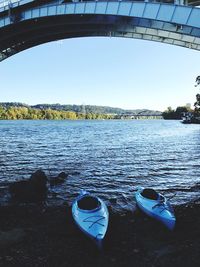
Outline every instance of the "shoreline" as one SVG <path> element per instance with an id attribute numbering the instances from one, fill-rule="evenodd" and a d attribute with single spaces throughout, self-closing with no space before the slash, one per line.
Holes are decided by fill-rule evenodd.
<path id="1" fill-rule="evenodd" d="M 133 212 L 115 213 L 110 210 L 110 214 L 109 227 L 104 242 L 104 249 L 100 252 L 91 240 L 83 235 L 74 223 L 71 214 L 71 208 L 66 205 L 49 207 L 41 205 L 20 205 L 0 206 L 1 219 L 0 222 L 0 266 L 21 266 L 25 267 L 42 266 L 62 267 L 67 266 L 88 266 L 112 266 L 128 266 L 146 266 L 162 267 L 177 266 L 199 266 L 200 254 L 199 238 L 200 232 L 200 202 L 183 205 L 174 207 L 177 219 L 177 223 L 174 231 L 170 232 L 160 224 L 144 215 L 137 209 Z"/>

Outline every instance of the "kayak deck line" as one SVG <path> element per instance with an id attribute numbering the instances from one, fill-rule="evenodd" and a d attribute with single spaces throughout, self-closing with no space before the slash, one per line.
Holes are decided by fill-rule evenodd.
<path id="1" fill-rule="evenodd" d="M 97 215 L 93 216 L 90 216 L 84 219 L 83 222 L 91 222 L 92 224 L 88 227 L 90 228 L 96 224 L 98 224 L 104 227 L 105 225 L 99 222 L 104 219 L 105 219 L 105 216 Z M 87 220 L 92 218 L 99 218 L 95 221 L 91 220 Z"/>
<path id="2" fill-rule="evenodd" d="M 146 200 L 153 202 L 155 202 L 155 205 L 151 207 L 153 208 L 151 209 L 155 209 L 157 207 L 161 207 L 163 206 L 163 210 L 159 211 L 161 212 L 159 213 L 164 212 L 162 211 L 165 210 L 165 209 L 171 212 L 172 213 L 174 213 L 173 209 L 170 204 L 168 200 L 161 194 L 159 192 L 159 198 L 157 200 L 146 198 L 148 197 L 144 197 L 140 192 L 140 197 Z M 142 204 L 139 200 L 137 201 L 141 203 L 139 204 Z M 141 188 L 140 189 L 141 191 Z"/>
<path id="3" fill-rule="evenodd" d="M 163 209 L 159 211 L 161 213 L 165 210 L 167 210 L 172 213 L 174 214 L 174 212 L 171 206 L 166 199 L 166 203 L 164 200 L 163 202 L 159 203 L 152 207 L 152 209 L 155 209 L 157 207 L 162 207 L 163 205 Z"/>

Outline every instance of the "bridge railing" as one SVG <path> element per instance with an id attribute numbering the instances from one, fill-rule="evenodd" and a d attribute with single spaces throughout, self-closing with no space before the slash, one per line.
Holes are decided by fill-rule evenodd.
<path id="1" fill-rule="evenodd" d="M 200 5 L 200 0 L 109 0 L 112 1 L 120 1 L 118 2 L 126 1 L 151 2 L 155 2 L 171 4 L 182 5 L 186 5 L 190 4 L 196 6 Z M 32 2 L 36 2 L 38 0 L 0 0 L 0 12 L 13 8 L 20 6 L 25 5 Z M 82 2 L 93 1 L 91 0 L 47 0 L 43 2 L 47 4 L 55 4 L 55 2 L 63 3 L 72 2 Z M 92 0 L 95 1 L 106 1 L 104 0 Z"/>
<path id="2" fill-rule="evenodd" d="M 0 1 L 0 8 L 10 5 L 18 3 L 17 4 L 22 0 L 3 0 L 5 1 Z"/>
<path id="3" fill-rule="evenodd" d="M 27 3 L 33 2 L 34 0 L 0 0 L 0 9 L 3 8 L 11 6 L 14 7 L 21 5 L 23 5 Z M 189 1 L 199 1 L 197 0 L 135 0 L 142 2 L 142 1 L 147 2 L 158 2 L 169 3 L 173 3 L 183 5 L 187 5 Z M 61 4 L 63 2 L 83 2 L 88 0 L 61 0 L 60 0 Z M 93 0 L 96 1 L 102 1 L 100 0 Z M 133 1 L 131 0 L 124 0 L 127 1 Z M 124 1 L 122 0 L 117 0 L 120 1 Z M 115 0 L 110 0 L 113 1 Z M 36 1 L 38 0 L 35 0 Z M 90 1 L 92 0 L 89 0 Z"/>
<path id="4" fill-rule="evenodd" d="M 0 0 L 0 11 L 5 10 L 6 10 L 10 7 L 14 8 L 20 5 L 24 5 L 28 3 L 35 1 L 33 0 L 2 0 L 4 1 Z"/>

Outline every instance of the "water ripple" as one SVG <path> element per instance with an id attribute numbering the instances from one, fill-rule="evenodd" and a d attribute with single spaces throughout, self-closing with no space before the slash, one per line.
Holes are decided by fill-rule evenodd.
<path id="1" fill-rule="evenodd" d="M 4 188 L 5 183 L 26 178 L 38 168 L 42 168 L 50 176 L 55 176 L 62 171 L 69 173 L 69 177 L 62 186 L 54 187 L 49 195 L 49 201 L 53 203 L 56 199 L 65 200 L 71 203 L 75 195 L 82 189 L 86 189 L 102 197 L 116 210 L 127 209 L 132 209 L 134 204 L 134 192 L 138 186 L 152 186 L 169 196 L 176 192 L 178 194 L 171 200 L 174 204 L 187 202 L 197 197 L 200 181 L 200 125 L 190 125 L 186 127 L 178 121 L 150 120 L 115 121 L 0 121 L 0 188 Z"/>

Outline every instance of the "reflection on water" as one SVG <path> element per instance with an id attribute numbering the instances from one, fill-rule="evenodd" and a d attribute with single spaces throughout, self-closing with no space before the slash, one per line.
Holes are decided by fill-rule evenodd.
<path id="1" fill-rule="evenodd" d="M 40 167 L 50 176 L 56 176 L 59 172 L 64 171 L 70 174 L 65 183 L 52 189 L 61 198 L 70 202 L 80 189 L 86 189 L 97 194 L 109 202 L 117 209 L 130 209 L 134 203 L 133 195 L 137 186 L 151 186 L 170 196 L 175 192 L 178 193 L 171 202 L 182 203 L 198 197 L 198 190 L 200 182 L 200 125 L 185 125 L 177 121 L 151 120 L 132 120 L 126 121 L 116 120 L 114 121 L 0 121 L 0 187 L 6 182 L 26 178 Z M 55 201 L 50 194 L 49 201 Z"/>

